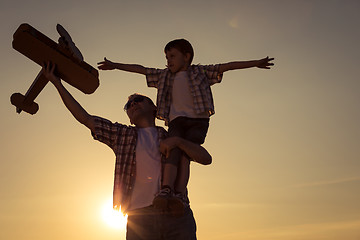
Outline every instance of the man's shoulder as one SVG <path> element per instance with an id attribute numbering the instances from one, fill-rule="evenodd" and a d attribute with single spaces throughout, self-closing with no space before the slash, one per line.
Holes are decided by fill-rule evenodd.
<path id="1" fill-rule="evenodd" d="M 162 139 L 166 138 L 168 137 L 168 133 L 164 128 L 160 126 L 156 126 L 157 132 L 158 130 L 159 138 Z"/>
<path id="2" fill-rule="evenodd" d="M 117 122 L 112 122 L 111 120 L 101 117 L 97 116 L 93 116 L 94 120 L 96 126 L 105 126 L 103 125 L 111 126 L 119 128 L 125 128 L 131 130 L 135 130 L 135 128 L 136 127 L 132 126 Z"/>

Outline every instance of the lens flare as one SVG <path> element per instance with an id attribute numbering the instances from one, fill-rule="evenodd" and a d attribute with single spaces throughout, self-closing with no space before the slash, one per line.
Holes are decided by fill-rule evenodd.
<path id="1" fill-rule="evenodd" d="M 105 223 L 109 226 L 116 229 L 124 229 L 126 228 L 127 220 L 127 215 L 124 216 L 121 211 L 118 211 L 113 209 L 112 201 L 111 199 L 104 204 L 101 213 L 102 211 L 102 217 Z"/>

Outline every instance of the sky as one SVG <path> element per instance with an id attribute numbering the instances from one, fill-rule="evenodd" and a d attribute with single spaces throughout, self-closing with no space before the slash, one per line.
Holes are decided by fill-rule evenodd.
<path id="1" fill-rule="evenodd" d="M 257 240 L 360 240 L 360 234 L 360 80 L 360 47 L 360 0 L 278 0 L 136 1 L 65 1 L 0 0 L 0 46 L 1 56 L 0 107 L 1 111 L 0 138 L 0 239 L 18 240 L 68 239 L 125 239 L 125 230 L 123 222 L 115 229 L 104 215 L 112 197 L 113 175 L 115 156 L 108 147 L 93 140 L 89 130 L 74 120 L 62 103 L 54 87 L 49 83 L 36 99 L 41 109 L 35 115 L 17 114 L 9 99 L 14 92 L 25 93 L 40 70 L 39 66 L 11 48 L 12 35 L 21 23 L 28 23 L 55 41 L 59 38 L 55 27 L 58 22 L 66 28 L 83 54 L 86 62 L 94 67 L 105 57 L 116 62 L 141 64 L 150 67 L 165 68 L 164 45 L 173 39 L 184 38 L 191 42 L 195 51 L 194 64 L 211 64 L 274 57 L 275 66 L 270 70 L 255 68 L 225 72 L 222 83 L 212 86 L 216 114 L 211 117 L 210 126 L 204 147 L 212 154 L 213 162 L 210 166 L 191 164 L 189 195 L 197 224 L 198 239 Z M 68 85 L 65 86 L 90 114 L 101 116 L 116 122 L 131 124 L 122 108 L 129 94 L 137 92 L 156 99 L 156 89 L 146 87 L 145 76 L 119 71 L 99 71 L 100 86 L 94 94 L 86 95 Z M 164 126 L 163 122 L 157 120 L 157 125 Z"/>

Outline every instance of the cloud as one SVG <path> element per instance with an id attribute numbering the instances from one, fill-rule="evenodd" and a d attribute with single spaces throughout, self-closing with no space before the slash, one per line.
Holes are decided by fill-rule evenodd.
<path id="1" fill-rule="evenodd" d="M 264 206 L 264 204 L 250 203 L 217 203 L 213 202 L 215 203 L 205 203 L 200 206 L 200 207 L 205 208 L 229 208 L 233 209 L 238 208 L 244 208 L 255 207 Z"/>
<path id="2" fill-rule="evenodd" d="M 240 238 L 246 240 L 272 239 L 281 240 L 292 240 L 305 239 L 309 240 L 328 239 L 348 239 L 359 236 L 360 220 L 355 220 L 351 221 L 332 222 L 314 223 L 297 225 L 283 226 L 269 228 L 265 228 L 247 231 L 237 231 L 216 237 L 226 239 L 238 239 Z"/>
<path id="3" fill-rule="evenodd" d="M 305 187 L 319 186 L 330 185 L 344 183 L 358 181 L 360 181 L 360 176 L 356 176 L 358 177 L 353 177 L 340 179 L 328 180 L 315 182 L 300 184 L 294 186 L 300 188 Z"/>

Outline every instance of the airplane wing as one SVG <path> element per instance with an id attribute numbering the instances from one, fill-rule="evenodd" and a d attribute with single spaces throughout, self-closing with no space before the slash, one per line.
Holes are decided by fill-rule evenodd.
<path id="1" fill-rule="evenodd" d="M 14 34 L 12 44 L 13 48 L 33 61 L 41 66 L 44 63 L 50 61 L 56 65 L 55 74 L 74 87 L 86 94 L 92 94 L 97 88 L 99 86 L 98 71 L 90 65 L 84 61 L 76 54 L 63 46 L 63 44 L 58 44 L 28 24 L 25 23 L 20 25 Z M 23 110 L 29 113 L 33 114 L 37 111 L 33 101 L 45 86 L 47 82 L 42 75 L 41 70 L 34 82 L 25 96 L 24 96 L 19 93 L 13 94 L 11 101 L 17 108 L 17 112 L 21 112 Z M 59 28 L 57 25 L 58 32 L 64 36 L 68 32 L 60 26 Z"/>

